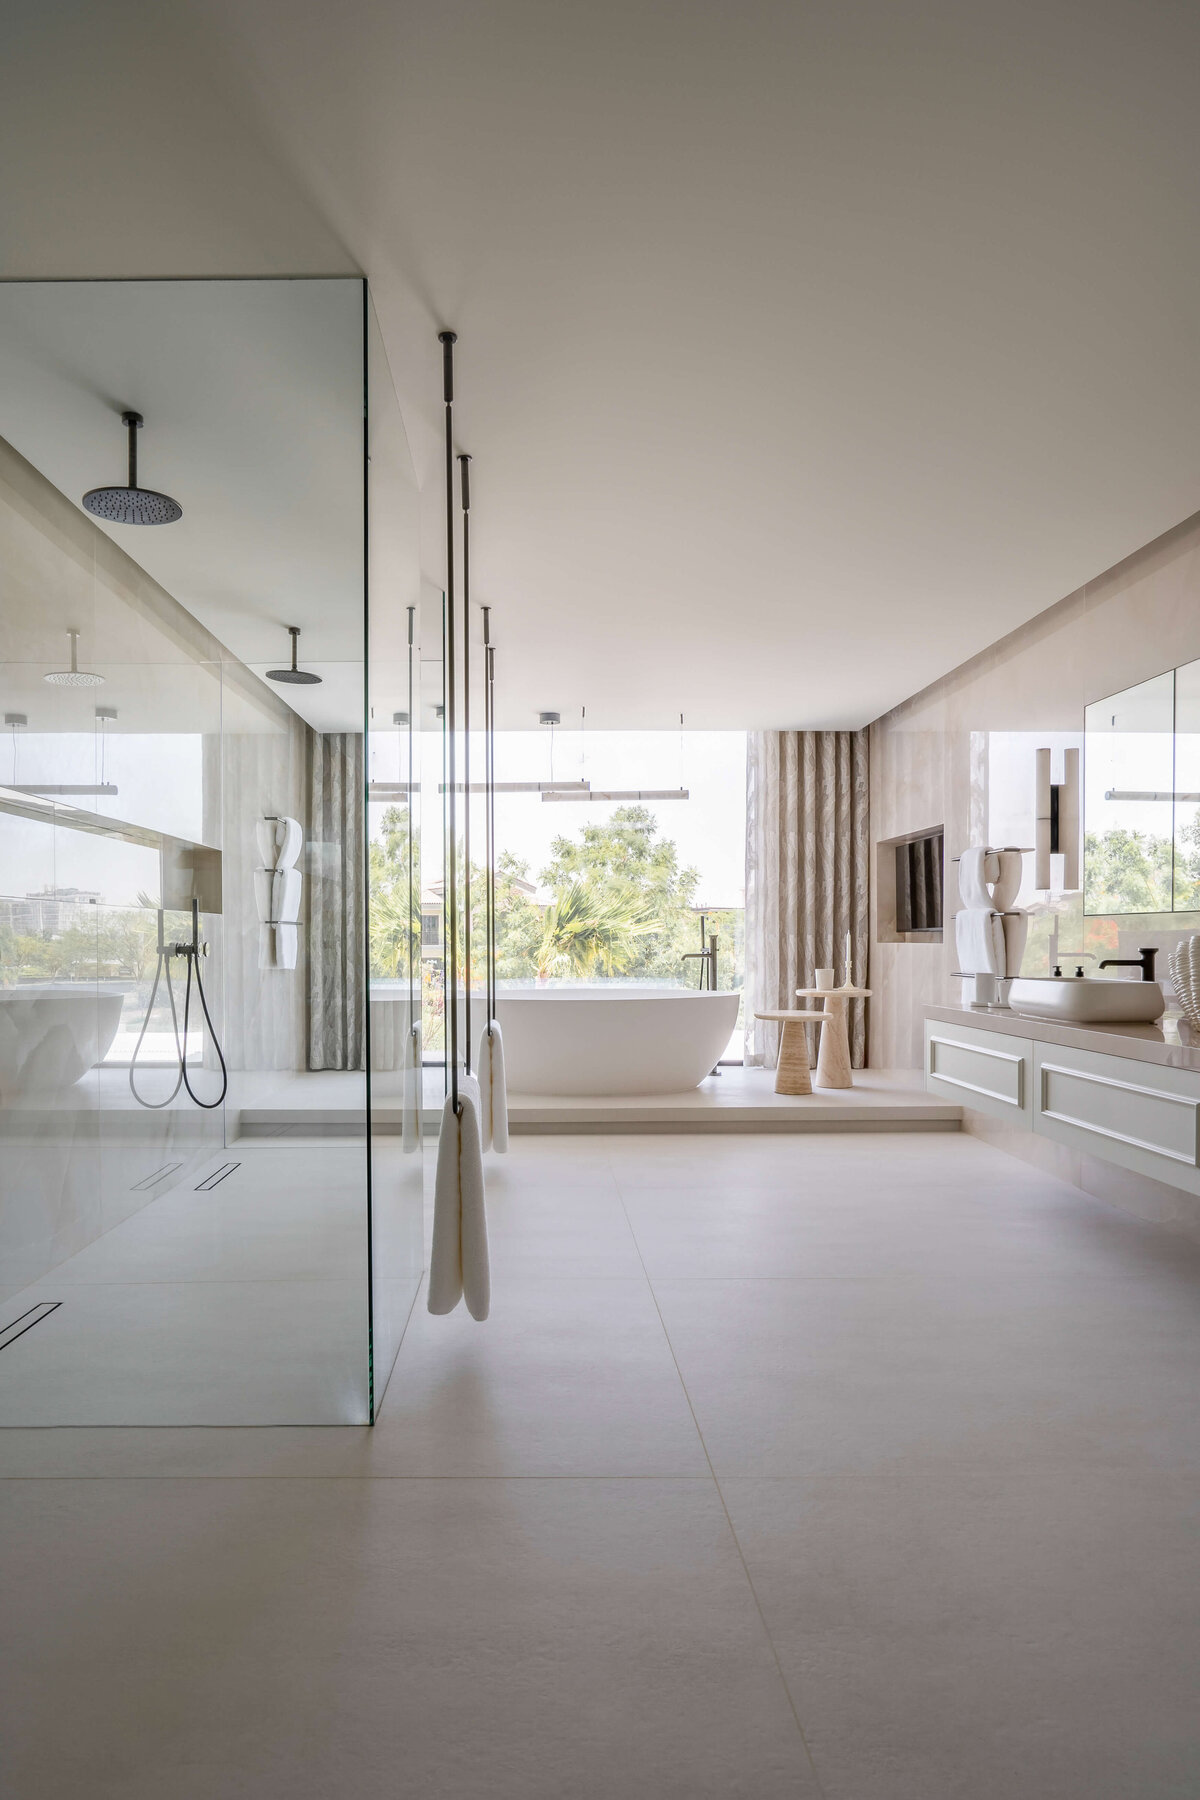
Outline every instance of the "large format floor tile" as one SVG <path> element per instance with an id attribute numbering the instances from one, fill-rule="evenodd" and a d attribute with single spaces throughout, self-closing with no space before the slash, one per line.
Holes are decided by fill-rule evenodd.
<path id="1" fill-rule="evenodd" d="M 997 1277 L 983 1266 L 961 1279 L 659 1280 L 655 1292 L 715 1473 L 777 1475 L 872 1473 L 905 1459 L 1011 1463 L 1034 1457 L 1092 1461 L 1123 1460 L 1200 1473 L 1200 1412 L 1195 1403 L 1195 1372 L 1200 1363 L 1200 1311 L 1188 1291 L 1100 1280 L 1070 1285 L 1055 1278 Z"/>
<path id="2" fill-rule="evenodd" d="M 675 1800 L 716 1796 L 842 1800 L 1179 1800 L 1200 1792 L 1192 1697 L 1198 1652 L 1200 1268 L 1194 1243 L 1116 1212 L 966 1136 L 520 1139 L 488 1168 L 494 1287 L 491 1318 L 430 1318 L 419 1295 L 376 1429 L 0 1431 L 0 1472 L 27 1478 L 0 1484 L 0 1529 L 17 1548 L 7 1601 L 0 1785 L 17 1800 L 305 1800 L 308 1795 Z M 217 1205 L 182 1238 L 146 1236 L 147 1256 L 183 1306 L 222 1285 L 185 1279 L 190 1254 L 216 1274 L 226 1225 Z M 256 1269 L 290 1249 L 285 1219 L 229 1207 L 228 1231 Z M 264 1316 L 270 1379 L 301 1382 L 279 1320 Z M 70 1288 L 72 1306 L 122 1297 L 97 1255 L 95 1276 Z M 305 1210 L 319 1194 L 303 1172 L 294 1189 Z"/>
<path id="3" fill-rule="evenodd" d="M 764 1184 L 753 1177 L 716 1186 L 628 1187 L 622 1199 L 649 1278 L 767 1279 L 816 1277 L 943 1276 L 960 1282 L 999 1274 L 1074 1282 L 1082 1278 L 1196 1282 L 1200 1277 L 1200 1246 L 1176 1242 L 1162 1230 L 1101 1207 L 1054 1183 L 1014 1187 L 1001 1179 L 974 1183 L 969 1197 L 954 1192 L 951 1184 L 899 1177 L 861 1182 L 851 1193 L 833 1171 L 818 1185 Z"/>
<path id="4" fill-rule="evenodd" d="M 708 1465 L 652 1295 L 644 1280 L 509 1278 L 495 1296 L 490 1319 L 479 1325 L 460 1307 L 452 1316 L 429 1316 L 422 1294 L 406 1333 L 376 1429 L 395 1473 L 429 1475 L 706 1475 Z"/>
<path id="5" fill-rule="evenodd" d="M 507 1181 L 492 1176 L 488 1183 L 487 1226 L 493 1280 L 502 1294 L 509 1278 L 544 1276 L 553 1279 L 576 1277 L 642 1279 L 642 1264 L 622 1201 L 611 1185 L 573 1188 L 565 1184 L 523 1186 L 519 1175 L 506 1170 Z"/>
<path id="6" fill-rule="evenodd" d="M 829 1800 L 1165 1800 L 1200 1794 L 1200 1715 L 1196 1703 L 1196 1649 L 1200 1628 L 1200 1485 L 1195 1478 L 1130 1472 L 1041 1466 L 1021 1471 L 922 1470 L 883 1480 L 725 1480 L 721 1488 Z"/>
<path id="7" fill-rule="evenodd" d="M 723 1510 L 710 1482 L 604 1481 L 5 1483 L 0 1491 L 5 1537 L 23 1546 L 9 1589 L 3 1638 L 4 1792 L 18 1800 L 327 1800 L 330 1795 L 431 1800 L 607 1800 L 631 1794 L 642 1800 L 800 1800 L 817 1795 L 800 1732 Z"/>
<path id="8" fill-rule="evenodd" d="M 62 1283 L 50 1276 L 24 1293 L 22 1305 L 57 1299 L 61 1306 L 0 1353 L 0 1426 L 164 1425 L 241 1426 L 362 1423 L 367 1419 L 366 1376 L 367 1316 L 364 1280 L 132 1282 Z"/>

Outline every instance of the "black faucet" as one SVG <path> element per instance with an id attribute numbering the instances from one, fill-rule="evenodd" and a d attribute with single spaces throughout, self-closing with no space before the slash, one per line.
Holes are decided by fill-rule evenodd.
<path id="1" fill-rule="evenodd" d="M 1142 970 L 1141 979 L 1152 983 L 1155 979 L 1155 959 L 1158 952 L 1156 947 L 1141 948 L 1137 959 L 1104 959 L 1097 966 L 1102 970 L 1109 967 L 1138 967 Z"/>

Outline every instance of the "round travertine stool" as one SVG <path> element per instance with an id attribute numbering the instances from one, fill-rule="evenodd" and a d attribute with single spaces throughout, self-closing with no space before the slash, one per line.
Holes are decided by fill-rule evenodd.
<path id="1" fill-rule="evenodd" d="M 794 1010 L 755 1012 L 755 1018 L 780 1023 L 782 1028 L 776 1072 L 775 1093 L 797 1096 L 812 1094 L 811 1069 L 805 1034 L 806 1025 L 820 1026 L 828 1022 L 828 1014 L 813 1011 Z"/>
<path id="2" fill-rule="evenodd" d="M 816 1075 L 816 1086 L 846 1090 L 853 1086 L 847 1024 L 848 1001 L 852 998 L 870 998 L 871 989 L 843 987 L 831 990 L 812 988 L 796 989 L 797 997 L 818 997 L 824 1001 L 824 1017 L 828 1018 L 829 1028 L 822 1037 Z"/>

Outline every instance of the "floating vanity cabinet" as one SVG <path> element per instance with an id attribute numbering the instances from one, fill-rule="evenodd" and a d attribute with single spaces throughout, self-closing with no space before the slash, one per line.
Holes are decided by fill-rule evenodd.
<path id="1" fill-rule="evenodd" d="M 1178 1021 L 1166 1020 L 1159 1025 L 1077 1026 L 1009 1013 L 979 1015 L 978 1025 L 966 1008 L 930 1008 L 925 1020 L 925 1085 L 928 1091 L 1056 1141 L 1088 1156 L 1113 1163 L 1165 1184 L 1200 1195 L 1200 1048 L 1190 1036 L 1180 1040 Z"/>
<path id="2" fill-rule="evenodd" d="M 1200 1073 L 1040 1041 L 1034 1045 L 1036 1066 L 1036 1131 L 1076 1149 L 1197 1194 L 1200 1188 Z"/>
<path id="3" fill-rule="evenodd" d="M 999 1116 L 1018 1126 L 1031 1129 L 1034 1103 L 1034 1046 L 1030 1040 L 992 1030 L 942 1022 L 932 1018 L 925 1021 L 925 1089 L 967 1107 Z"/>

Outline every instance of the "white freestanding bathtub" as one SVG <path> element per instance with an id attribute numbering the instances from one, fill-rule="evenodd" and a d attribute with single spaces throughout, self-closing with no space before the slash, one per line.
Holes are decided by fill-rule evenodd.
<path id="1" fill-rule="evenodd" d="M 511 1093 L 589 1096 L 678 1093 L 695 1088 L 713 1068 L 736 1025 L 740 999 L 739 992 L 565 987 L 502 991 L 497 997 L 497 1017 L 503 1034 L 507 1085 Z"/>
<path id="2" fill-rule="evenodd" d="M 75 984 L 31 984 L 0 989 L 0 1099 L 19 1093 L 63 1091 L 70 1088 L 106 1056 L 120 1025 L 124 995 L 98 989 L 96 985 L 82 982 Z"/>

